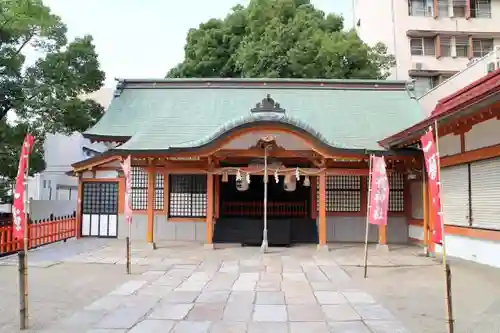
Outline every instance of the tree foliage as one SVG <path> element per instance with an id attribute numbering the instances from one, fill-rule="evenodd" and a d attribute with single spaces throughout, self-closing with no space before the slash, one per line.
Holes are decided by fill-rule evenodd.
<path id="1" fill-rule="evenodd" d="M 32 173 L 40 171 L 44 168 L 42 144 L 47 133 L 82 131 L 94 123 L 103 112 L 103 107 L 91 100 L 84 100 L 79 97 L 103 87 L 104 73 L 100 68 L 92 37 L 86 36 L 74 40 L 68 43 L 65 24 L 45 6 L 41 0 L 0 0 L 0 202 L 7 188 L 11 186 L 16 174 L 20 148 L 25 135 L 28 131 L 35 135 L 35 145 L 30 164 Z M 25 55 L 27 50 L 41 56 L 35 61 L 29 61 Z M 6 120 L 8 114 L 12 115 L 11 121 Z"/>
<path id="2" fill-rule="evenodd" d="M 184 60 L 168 72 L 167 77 L 262 77 L 275 78 L 384 79 L 389 75 L 389 69 L 395 65 L 394 56 L 387 54 L 387 48 L 381 43 L 371 47 L 364 43 L 354 30 L 348 31 L 344 30 L 343 17 L 333 14 L 326 14 L 313 6 L 309 0 L 251 0 L 247 7 L 237 6 L 223 19 L 212 19 L 199 25 L 199 29 L 191 29 L 188 34 Z"/>

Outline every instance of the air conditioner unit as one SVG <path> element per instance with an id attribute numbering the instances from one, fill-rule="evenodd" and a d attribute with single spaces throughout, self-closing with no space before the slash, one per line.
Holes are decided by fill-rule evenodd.
<path id="1" fill-rule="evenodd" d="M 420 62 L 416 62 L 418 63 L 413 63 L 413 69 L 418 70 L 423 70 L 424 68 L 424 64 Z"/>

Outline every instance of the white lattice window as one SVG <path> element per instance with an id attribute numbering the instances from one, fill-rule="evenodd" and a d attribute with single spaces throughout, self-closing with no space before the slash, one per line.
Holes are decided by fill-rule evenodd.
<path id="1" fill-rule="evenodd" d="M 207 212 L 207 175 L 169 175 L 169 217 L 205 217 Z"/>
<path id="2" fill-rule="evenodd" d="M 326 176 L 326 212 L 361 212 L 361 180 L 366 179 L 359 176 L 343 175 L 337 176 Z M 318 195 L 317 200 L 319 203 L 319 191 L 320 185 L 318 176 Z M 317 205 L 318 211 L 319 209 L 319 205 Z"/>
<path id="3" fill-rule="evenodd" d="M 132 181 L 131 197 L 132 203 L 132 210 L 147 210 L 147 196 L 148 178 L 147 174 L 144 169 L 137 167 L 132 167 L 131 173 Z"/>

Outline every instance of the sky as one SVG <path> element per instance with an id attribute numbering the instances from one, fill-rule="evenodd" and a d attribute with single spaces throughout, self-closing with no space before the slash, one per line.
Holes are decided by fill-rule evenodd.
<path id="1" fill-rule="evenodd" d="M 88 34 L 93 36 L 102 70 L 106 73 L 105 87 L 114 87 L 116 78 L 163 78 L 168 70 L 183 60 L 185 40 L 188 30 L 213 17 L 224 18 L 232 7 L 238 4 L 247 4 L 250 0 L 183 0 L 179 1 L 155 0 L 44 0 L 45 4 L 50 7 L 55 14 L 59 15 L 67 26 L 69 39 Z M 352 0 L 312 0 L 311 2 L 318 8 L 328 13 L 332 12 L 344 15 L 346 27 L 352 26 Z"/>

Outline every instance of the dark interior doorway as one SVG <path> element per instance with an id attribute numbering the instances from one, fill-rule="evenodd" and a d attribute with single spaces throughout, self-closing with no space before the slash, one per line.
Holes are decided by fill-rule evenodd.
<path id="1" fill-rule="evenodd" d="M 264 210 L 263 212 L 264 187 L 263 176 L 251 176 L 248 190 L 242 191 L 237 190 L 236 176 L 228 176 L 228 182 L 220 182 L 220 216 L 217 220 L 214 231 L 214 242 L 223 243 L 240 243 L 246 245 L 260 245 L 262 241 Z M 270 175 L 268 185 L 268 239 L 269 245 L 286 246 L 296 243 L 317 243 L 317 232 L 316 221 L 310 217 L 311 197 L 311 187 L 303 185 L 304 176 L 300 181 L 296 181 L 295 191 L 285 191 L 284 186 L 284 177 L 280 176 L 277 184 L 274 175 Z"/>

